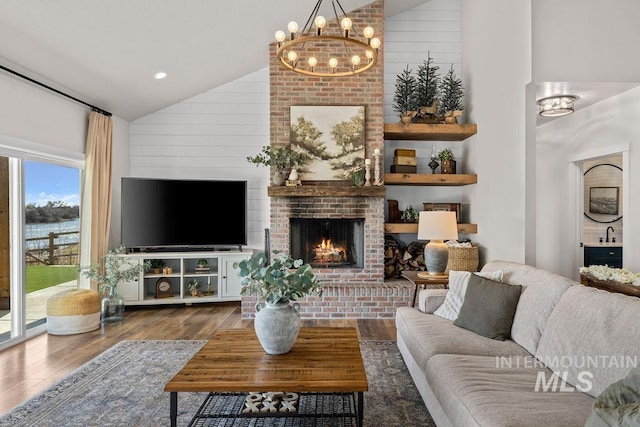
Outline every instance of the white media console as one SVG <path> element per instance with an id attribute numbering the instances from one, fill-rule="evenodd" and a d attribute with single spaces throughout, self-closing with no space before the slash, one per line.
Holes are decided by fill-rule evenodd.
<path id="1" fill-rule="evenodd" d="M 118 292 L 124 297 L 126 305 L 188 304 L 209 302 L 232 301 L 240 301 L 241 280 L 233 266 L 234 263 L 251 257 L 253 251 L 249 249 L 242 250 L 187 252 L 167 252 L 133 253 L 126 255 L 132 263 L 142 263 L 154 260 L 162 260 L 166 265 L 164 271 L 156 272 L 149 270 L 142 272 L 136 280 L 118 283 Z M 187 284 L 194 279 L 200 282 L 200 296 L 192 296 Z M 198 262 L 201 258 L 207 260 L 207 268 L 198 268 Z"/>

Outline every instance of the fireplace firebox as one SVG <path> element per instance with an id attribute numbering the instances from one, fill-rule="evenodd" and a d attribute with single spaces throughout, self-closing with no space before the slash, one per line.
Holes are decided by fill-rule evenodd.
<path id="1" fill-rule="evenodd" d="M 364 268 L 364 219 L 290 218 L 290 246 L 291 254 L 294 259 L 301 259 L 315 267 L 338 268 Z"/>

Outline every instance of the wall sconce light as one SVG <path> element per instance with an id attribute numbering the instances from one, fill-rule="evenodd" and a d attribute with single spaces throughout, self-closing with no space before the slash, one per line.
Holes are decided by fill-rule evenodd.
<path id="1" fill-rule="evenodd" d="M 557 117 L 573 113 L 574 111 L 574 103 L 577 97 L 570 95 L 559 95 L 555 96 L 551 96 L 537 100 L 539 115 L 545 117 Z"/>

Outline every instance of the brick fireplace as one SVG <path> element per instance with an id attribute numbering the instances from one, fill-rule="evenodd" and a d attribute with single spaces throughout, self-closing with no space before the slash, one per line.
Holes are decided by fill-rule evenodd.
<path id="1" fill-rule="evenodd" d="M 300 302 L 302 316 L 310 318 L 392 318 L 398 306 L 411 304 L 414 288 L 406 281 L 384 282 L 384 187 L 353 187 L 344 182 L 305 183 L 300 187 L 269 187 L 270 205 L 270 249 L 291 252 L 290 218 L 327 219 L 364 219 L 364 231 L 362 250 L 363 262 L 359 265 L 313 267 L 323 286 L 323 297 L 309 297 Z M 376 66 L 362 75 L 338 77 L 312 77 L 289 71 L 280 65 L 274 54 L 275 42 L 269 46 L 270 60 L 270 145 L 288 145 L 290 136 L 290 107 L 303 105 L 332 106 L 348 105 L 365 107 L 365 156 L 370 159 L 374 149 L 384 150 L 383 131 L 384 127 L 383 108 L 383 47 L 379 51 L 379 58 Z M 384 1 L 378 0 L 348 13 L 354 24 L 362 28 L 367 25 L 373 25 L 379 38 L 384 39 Z M 256 296 L 243 296 L 242 301 L 242 318 L 252 318 L 255 314 Z"/>

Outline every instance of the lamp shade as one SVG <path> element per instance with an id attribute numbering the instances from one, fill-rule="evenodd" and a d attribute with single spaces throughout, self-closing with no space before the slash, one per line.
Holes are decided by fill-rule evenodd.
<path id="1" fill-rule="evenodd" d="M 419 216 L 418 233 L 417 238 L 420 240 L 457 240 L 458 236 L 456 213 L 452 211 L 420 211 Z"/>

